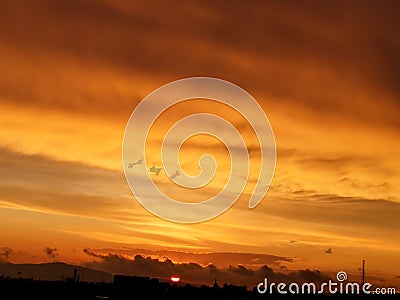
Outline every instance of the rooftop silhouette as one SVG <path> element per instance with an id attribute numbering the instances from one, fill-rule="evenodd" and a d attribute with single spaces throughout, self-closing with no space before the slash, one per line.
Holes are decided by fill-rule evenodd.
<path id="1" fill-rule="evenodd" d="M 221 286 L 217 283 L 217 279 L 214 280 L 214 284 L 198 286 L 183 282 L 177 283 L 173 283 L 156 278 L 136 276 L 118 275 L 114 275 L 113 283 L 85 282 L 79 280 L 79 271 L 75 269 L 72 276 L 63 280 L 53 281 L 46 281 L 34 280 L 30 278 L 8 278 L 4 276 L 0 276 L 0 283 L 1 299 L 58 299 L 65 300 L 75 299 L 79 300 L 94 299 L 114 299 L 118 300 L 133 299 L 192 299 L 197 300 L 204 299 L 211 300 L 224 299 L 239 300 L 288 298 L 307 299 L 314 298 L 345 299 L 385 298 L 384 295 L 343 295 L 339 294 L 331 295 L 311 295 L 307 294 L 299 295 L 278 295 L 277 293 L 260 295 L 255 286 L 252 290 L 248 290 L 245 286 L 239 286 L 225 283 Z M 400 294 L 385 296 L 391 299 L 400 299 Z"/>

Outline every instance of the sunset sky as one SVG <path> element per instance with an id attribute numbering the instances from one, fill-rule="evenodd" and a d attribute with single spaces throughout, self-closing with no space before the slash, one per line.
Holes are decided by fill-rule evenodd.
<path id="1" fill-rule="evenodd" d="M 167 257 L 176 263 L 196 263 L 204 267 L 211 263 L 220 268 L 241 265 L 248 269 L 258 269 L 264 265 L 283 272 L 308 268 L 330 274 L 343 270 L 357 278 L 362 259 L 367 260 L 367 277 L 372 281 L 400 284 L 400 44 L 399 1 L 302 1 L 256 1 L 251 4 L 223 1 L 145 2 L 108 0 L 96 1 L 44 1 L 0 1 L 0 262 L 31 263 L 59 261 L 93 267 L 113 273 L 120 272 L 138 274 L 135 254 L 152 257 L 154 262 L 163 263 Z M 228 108 L 199 99 L 187 104 L 174 107 L 158 120 L 153 129 L 146 156 L 149 165 L 160 165 L 160 146 L 165 133 L 174 121 L 196 112 L 214 113 L 231 121 L 241 130 L 250 154 L 252 171 L 244 193 L 232 208 L 217 218 L 199 224 L 185 225 L 164 221 L 145 210 L 134 198 L 126 182 L 122 165 L 122 145 L 125 126 L 136 105 L 148 94 L 168 82 L 192 76 L 216 77 L 235 83 L 246 90 L 259 102 L 269 119 L 276 139 L 277 161 L 274 179 L 266 197 L 256 209 L 249 210 L 247 204 L 256 180 L 260 161 L 257 145 L 247 123 Z M 163 172 L 157 179 L 161 189 L 179 196 L 181 201 L 200 201 L 219 191 L 226 181 L 227 153 L 222 144 L 209 137 L 195 137 L 182 147 L 182 166 L 189 175 L 198 173 L 197 159 L 204 153 L 212 153 L 220 163 L 214 182 L 187 197 L 188 193 L 178 192 Z M 133 263 L 120 266 L 111 257 L 120 257 Z M 331 247 L 333 254 L 324 253 Z"/>

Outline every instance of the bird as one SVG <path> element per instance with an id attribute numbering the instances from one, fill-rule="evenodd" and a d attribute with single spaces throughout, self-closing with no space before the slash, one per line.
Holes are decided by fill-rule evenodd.
<path id="1" fill-rule="evenodd" d="M 135 162 L 131 163 L 128 164 L 128 168 L 131 168 L 136 165 L 141 164 L 143 163 L 143 159 L 140 159 Z"/>
<path id="2" fill-rule="evenodd" d="M 160 173 L 162 169 L 163 168 L 157 168 L 154 166 L 152 166 L 149 170 L 149 172 L 157 174 L 156 175 L 157 177 Z"/>
<path id="3" fill-rule="evenodd" d="M 169 178 L 172 180 L 176 178 L 176 177 L 180 175 L 181 174 L 177 171 Z"/>
<path id="4" fill-rule="evenodd" d="M 333 253 L 332 248 L 330 248 L 324 251 L 326 252 L 324 253 L 328 254 L 332 254 Z"/>
<path id="5" fill-rule="evenodd" d="M 290 244 L 298 242 L 297 240 L 290 240 L 289 242 Z"/>

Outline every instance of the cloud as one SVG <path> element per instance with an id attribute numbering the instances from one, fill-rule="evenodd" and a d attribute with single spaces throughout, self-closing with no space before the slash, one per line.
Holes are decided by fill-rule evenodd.
<path id="1" fill-rule="evenodd" d="M 390 184 L 386 182 L 376 184 L 376 183 L 371 184 L 367 184 L 357 181 L 359 180 L 352 179 L 348 177 L 343 177 L 345 178 L 342 178 L 338 181 L 341 183 L 347 184 L 355 188 L 362 189 L 371 189 L 377 191 L 390 188 Z"/>
<path id="2" fill-rule="evenodd" d="M 131 201 L 122 174 L 115 171 L 74 162 L 60 161 L 47 156 L 26 154 L 0 147 L 0 161 L 7 162 L 7 168 L 0 169 L 0 175 L 5 178 L 0 184 L 2 191 L 2 204 L 16 205 L 23 207 L 45 211 L 74 214 L 83 216 L 110 217 L 122 216 L 118 211 L 129 205 Z"/>
<path id="3" fill-rule="evenodd" d="M 298 163 L 302 164 L 309 168 L 311 167 L 319 169 L 324 168 L 322 169 L 342 168 L 346 167 L 347 168 L 351 168 L 355 164 L 371 165 L 376 159 L 372 157 L 368 158 L 363 158 L 359 156 L 352 156 L 348 157 L 334 157 L 330 158 L 322 157 L 311 157 L 299 160 Z"/>
<path id="4" fill-rule="evenodd" d="M 209 284 L 216 278 L 219 283 L 228 283 L 254 285 L 262 280 L 267 276 L 269 280 L 289 282 L 294 280 L 300 282 L 307 281 L 322 282 L 330 277 L 318 271 L 302 270 L 283 273 L 276 272 L 272 269 L 265 265 L 255 269 L 250 269 L 240 265 L 223 268 L 218 267 L 213 264 L 203 265 L 191 262 L 185 263 L 175 263 L 166 257 L 162 260 L 140 255 L 136 255 L 133 257 L 127 257 L 122 255 L 112 254 L 100 254 L 87 248 L 82 251 L 91 256 L 97 259 L 84 265 L 90 268 L 97 269 L 115 274 L 120 274 L 155 277 L 163 279 L 167 279 L 172 275 L 179 275 L 184 282 L 204 283 Z"/>
<path id="5" fill-rule="evenodd" d="M 46 247 L 46 248 L 43 249 L 43 250 L 49 258 L 55 258 L 59 255 L 58 250 L 57 248 Z"/>
<path id="6" fill-rule="evenodd" d="M 385 96 L 379 99 L 388 105 L 398 107 L 394 100 L 400 92 L 396 84 L 399 44 L 395 38 L 398 30 L 396 11 L 397 4 L 377 4 L 371 1 L 354 3 L 354 14 L 347 14 L 345 6 L 315 3 L 301 7 L 290 5 L 286 2 L 260 2 L 250 5 L 223 1 L 219 3 L 194 3 L 180 4 L 179 14 L 169 6 L 157 4 L 118 4 L 114 1 L 87 1 L 84 6 L 80 1 L 61 1 L 56 5 L 42 0 L 32 4 L 26 0 L 22 6 L 11 4 L 2 6 L 1 24 L 6 24 L 2 37 L 3 55 L 9 58 L 5 63 L 9 67 L 0 90 L 12 101 L 17 100 L 29 105 L 95 112 L 101 111 L 103 115 L 112 112 L 122 116 L 130 109 L 131 99 L 139 99 L 146 89 L 134 83 L 134 88 L 129 88 L 129 82 L 138 81 L 140 76 L 158 83 L 202 73 L 229 79 L 286 103 L 299 105 L 318 112 L 350 115 L 399 126 L 394 114 L 381 105 L 374 103 L 375 95 L 385 92 Z M 27 75 L 21 76 L 11 67 L 21 66 Z M 246 22 L 231 23 L 245 18 Z M 25 92 L 20 89 L 21 83 L 25 86 Z M 40 64 L 42 73 L 36 72 Z M 98 38 L 98 32 L 102 32 L 102 38 Z M 163 49 L 163 55 L 159 55 L 159 49 Z M 51 77 L 52 85 L 46 84 Z M 109 97 L 118 101 L 108 101 Z M 26 90 L 30 96 L 25 98 Z"/>
<path id="7" fill-rule="evenodd" d="M 393 238 L 399 225 L 399 191 L 398 132 L 400 127 L 399 110 L 399 25 L 398 18 L 399 4 L 395 2 L 357 1 L 350 4 L 313 1 L 300 5 L 287 1 L 257 1 L 251 5 L 229 1 L 179 3 L 179 11 L 172 5 L 139 2 L 61 0 L 56 2 L 23 0 L 19 2 L 0 3 L 0 65 L 0 97 L 2 116 L 0 121 L 1 207 L 4 235 L 15 242 L 17 233 L 22 241 L 36 223 L 38 240 L 48 238 L 38 249 L 51 243 L 55 230 L 60 241 L 72 233 L 86 238 L 139 247 L 150 244 L 166 248 L 190 247 L 206 251 L 251 251 L 274 253 L 286 252 L 282 257 L 296 254 L 275 246 L 282 240 L 302 238 L 302 243 L 296 249 L 308 244 L 329 243 L 335 237 L 335 253 L 342 251 L 340 246 L 365 244 L 369 247 L 398 249 L 399 245 Z M 238 84 L 254 95 L 266 112 L 274 130 L 279 148 L 276 175 L 267 199 L 255 211 L 239 210 L 243 198 L 225 214 L 208 223 L 189 227 L 167 224 L 149 214 L 132 199 L 121 170 L 120 147 L 125 124 L 137 102 L 154 89 L 172 80 L 198 75 L 223 78 Z M 28 214 L 30 222 L 14 227 L 12 232 L 6 232 L 8 221 L 17 223 L 16 215 L 23 221 Z M 43 216 L 52 213 L 52 227 L 46 226 Z M 275 258 L 257 257 L 270 266 Z M 319 261 L 312 252 L 303 255 L 312 261 Z M 242 256 L 243 265 L 247 270 L 252 262 Z M 383 262 L 387 255 L 380 255 L 375 261 Z M 206 262 L 210 257 L 205 255 L 196 257 Z M 250 153 L 257 156 L 254 146 L 249 146 Z M 39 210 L 42 214 L 20 213 Z M 399 268 L 392 263 L 388 268 Z"/>
<path id="8" fill-rule="evenodd" d="M 328 234 L 336 236 L 343 244 L 347 236 L 356 237 L 394 246 L 392 236 L 400 225 L 396 216 L 400 212 L 398 203 L 383 199 L 372 199 L 339 195 L 304 189 L 302 185 L 276 184 L 272 186 L 270 200 L 256 210 L 248 212 L 245 201 L 239 201 L 230 213 L 235 220 L 228 218 L 222 223 L 212 223 L 189 227 L 167 224 L 147 214 L 129 194 L 123 178 L 118 172 L 77 163 L 58 161 L 42 155 L 29 155 L 1 148 L 0 157 L 9 167 L 0 170 L 4 179 L 0 184 L 3 197 L 1 207 L 14 207 L 54 214 L 54 216 L 67 215 L 81 217 L 67 219 L 72 223 L 68 231 L 88 239 L 99 238 L 104 241 L 111 240 L 152 249 L 157 245 L 165 249 L 176 249 L 181 246 L 200 251 L 239 251 L 264 253 L 269 251 L 260 241 L 259 236 L 269 235 L 272 239 L 305 239 L 306 243 Z M 139 254 L 159 256 L 166 255 L 174 261 L 194 261 L 204 264 L 215 262 L 226 267 L 230 260 L 247 267 L 279 264 L 279 260 L 286 261 L 291 258 L 284 256 L 252 255 L 214 254 L 201 254 L 153 253 L 146 251 L 130 252 L 129 255 Z M 278 217 L 284 220 L 297 221 L 296 227 L 303 226 L 301 234 L 291 227 L 286 228 L 272 221 Z M 319 232 L 315 237 L 307 236 L 313 229 L 309 223 L 324 227 L 324 233 Z M 53 229 L 65 233 L 65 225 L 56 223 Z M 235 219 L 240 216 L 243 223 L 251 225 L 238 228 Z M 88 226 L 81 226 L 94 218 L 103 220 Z M 206 236 L 203 232 L 212 232 L 212 236 Z M 236 210 L 244 204 L 245 210 Z M 302 209 L 297 209 L 300 202 Z M 119 234 L 122 229 L 125 234 Z"/>
<path id="9" fill-rule="evenodd" d="M 9 258 L 14 252 L 14 250 L 8 247 L 4 247 L 0 248 L 0 257 L 1 255 L 6 262 Z"/>
<path id="10" fill-rule="evenodd" d="M 349 197 L 331 194 L 325 194 L 311 193 L 305 190 L 304 194 L 300 192 L 296 192 L 296 198 L 292 199 L 276 199 L 269 205 L 269 209 L 273 211 L 269 213 L 275 216 L 286 216 L 290 215 L 292 219 L 301 222 L 311 222 L 315 224 L 322 224 L 325 226 L 331 226 L 333 232 L 346 234 L 350 227 L 353 231 L 352 236 L 366 237 L 380 239 L 389 239 L 396 231 L 400 226 L 400 220 L 396 216 L 400 214 L 400 203 L 382 199 L 371 199 L 356 197 Z M 300 202 L 303 209 L 295 211 Z"/>
<path id="11" fill-rule="evenodd" d="M 136 249 L 134 248 L 126 248 L 122 249 L 85 249 L 84 252 L 95 253 L 99 255 L 105 255 L 109 254 L 120 255 L 126 257 L 134 257 L 135 255 L 139 255 L 163 260 L 166 256 L 174 262 L 182 262 L 186 263 L 195 262 L 201 265 L 207 265 L 212 264 L 221 267 L 229 267 L 231 264 L 243 266 L 247 268 L 253 268 L 262 266 L 267 264 L 268 265 L 277 266 L 283 263 L 289 263 L 294 261 L 294 258 L 267 254 L 253 253 L 218 252 L 194 252 L 184 251 L 162 250 Z"/>

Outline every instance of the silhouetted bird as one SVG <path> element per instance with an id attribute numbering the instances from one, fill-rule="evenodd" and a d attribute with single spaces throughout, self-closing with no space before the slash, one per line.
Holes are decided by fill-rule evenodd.
<path id="1" fill-rule="evenodd" d="M 326 252 L 324 253 L 328 254 L 332 254 L 333 253 L 332 248 L 330 248 L 324 251 Z"/>
<path id="2" fill-rule="evenodd" d="M 176 177 L 180 175 L 181 174 L 177 171 L 169 178 L 172 180 L 176 178 Z"/>
<path id="3" fill-rule="evenodd" d="M 290 240 L 289 242 L 290 244 L 298 242 L 297 240 Z"/>
<path id="4" fill-rule="evenodd" d="M 143 159 L 139 159 L 138 161 L 131 163 L 128 164 L 128 168 L 131 168 L 136 165 L 141 164 L 143 163 Z"/>
<path id="5" fill-rule="evenodd" d="M 158 176 L 160 173 L 162 169 L 163 168 L 157 168 L 154 166 L 152 166 L 149 170 L 149 172 L 154 173 Z"/>

